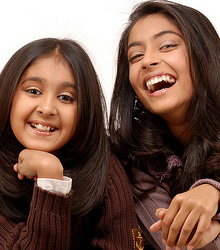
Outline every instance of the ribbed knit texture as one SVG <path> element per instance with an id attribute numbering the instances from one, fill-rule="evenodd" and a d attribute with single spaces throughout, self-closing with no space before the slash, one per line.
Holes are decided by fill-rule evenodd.
<path id="1" fill-rule="evenodd" d="M 31 204 L 30 211 L 27 223 L 20 223 L 18 224 L 14 223 L 5 217 L 0 214 L 0 249 L 28 249 L 33 250 L 37 249 L 41 250 L 52 249 L 69 249 L 70 239 L 70 217 L 71 219 L 70 207 L 71 195 L 62 196 L 52 194 L 39 188 L 35 185 L 34 191 Z"/>
<path id="2" fill-rule="evenodd" d="M 132 193 L 130 187 L 129 181 L 126 174 L 124 170 L 117 159 L 113 156 L 111 163 L 109 177 L 108 186 L 104 203 L 102 207 L 102 217 L 98 225 L 96 237 L 94 238 L 93 243 L 96 246 L 100 247 L 101 249 L 116 250 L 127 250 L 136 249 L 134 245 L 135 243 L 132 236 L 132 229 L 136 229 L 138 228 L 136 216 L 134 206 Z"/>
<path id="3" fill-rule="evenodd" d="M 29 214 L 27 222 L 23 222 L 17 224 L 0 214 L 0 250 L 22 250 L 26 249 L 31 250 L 76 250 L 80 249 L 125 250 L 131 250 L 142 249 L 137 246 L 141 241 L 139 236 L 135 238 L 133 232 L 139 232 L 134 205 L 133 198 L 128 178 L 123 168 L 115 157 L 112 157 L 109 172 L 106 191 L 103 202 L 98 207 L 93 209 L 89 214 L 77 219 L 71 218 L 71 195 L 59 195 L 45 191 L 35 185 Z"/>

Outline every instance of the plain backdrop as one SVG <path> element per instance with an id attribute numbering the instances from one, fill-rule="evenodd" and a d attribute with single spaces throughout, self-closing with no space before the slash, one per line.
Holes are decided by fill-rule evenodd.
<path id="1" fill-rule="evenodd" d="M 70 38 L 78 41 L 85 47 L 93 62 L 101 82 L 106 99 L 108 108 L 110 102 L 115 76 L 116 67 L 117 49 L 119 39 L 122 31 L 134 6 L 138 3 L 143 1 L 137 0 L 37 0 L 9 0 L 0 2 L 0 24 L 1 36 L 0 59 L 0 71 L 14 52 L 27 43 L 33 40 L 45 37 Z M 175 1 L 193 7 L 197 9 L 207 16 L 214 25 L 219 33 L 220 29 L 219 0 L 211 0 L 207 1 L 201 0 L 177 0 Z"/>

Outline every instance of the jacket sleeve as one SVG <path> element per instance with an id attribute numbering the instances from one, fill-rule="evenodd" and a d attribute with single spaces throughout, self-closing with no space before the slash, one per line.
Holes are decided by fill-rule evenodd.
<path id="1" fill-rule="evenodd" d="M 131 186 L 134 198 L 135 205 L 135 209 L 137 214 L 138 220 L 139 225 L 145 237 L 150 243 L 154 248 L 156 250 L 165 250 L 166 248 L 162 241 L 162 231 L 156 232 L 151 232 L 149 228 L 154 223 L 158 221 L 158 219 L 155 214 L 157 208 L 168 208 L 171 201 L 169 194 L 169 187 L 165 184 L 161 183 L 151 176 L 137 169 L 133 169 L 132 173 L 135 178 L 135 182 L 131 183 Z"/>
<path id="2" fill-rule="evenodd" d="M 143 242 L 142 238 L 141 233 L 138 227 L 137 221 L 132 194 L 128 178 L 123 168 L 119 162 L 115 157 L 112 157 L 111 161 L 107 188 L 104 201 L 101 207 L 101 218 L 98 222 L 96 230 L 96 235 L 92 242 L 93 247 L 97 247 L 98 249 L 109 250 L 130 250 L 143 249 Z"/>
<path id="3" fill-rule="evenodd" d="M 171 199 L 169 195 L 169 187 L 165 184 L 161 183 L 151 176 L 143 172 L 138 170 L 134 170 L 133 174 L 135 175 L 136 183 L 132 186 L 133 196 L 134 194 L 135 207 L 139 222 L 141 228 L 144 235 L 154 247 L 157 250 L 166 250 L 165 246 L 162 241 L 162 235 L 161 231 L 157 232 L 151 232 L 149 228 L 154 222 L 158 221 L 157 217 L 155 216 L 155 212 L 157 208 L 168 208 L 171 202 Z M 220 235 L 216 239 L 200 249 L 201 250 L 220 250 Z M 203 179 L 196 182 L 191 188 L 193 188 L 204 183 L 209 184 L 214 186 L 218 189 L 220 188 L 220 184 L 212 180 L 208 179 Z"/>
<path id="4" fill-rule="evenodd" d="M 33 195 L 31 203 L 29 215 L 27 221 L 18 223 L 13 222 L 13 221 L 1 214 L 0 217 L 0 249 L 10 250 L 25 249 L 32 250 L 39 249 L 43 250 L 50 249 L 69 249 L 70 239 L 70 219 L 71 213 L 70 209 L 71 199 L 71 194 L 67 195 L 59 195 L 52 193 L 46 191 L 40 188 L 35 184 Z"/>

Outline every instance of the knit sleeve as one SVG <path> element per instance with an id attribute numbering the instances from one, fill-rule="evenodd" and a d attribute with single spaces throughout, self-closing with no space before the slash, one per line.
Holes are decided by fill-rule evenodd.
<path id="1" fill-rule="evenodd" d="M 26 222 L 16 223 L 8 218 L 1 214 L 0 217 L 0 249 L 10 250 L 25 249 L 32 250 L 39 249 L 43 250 L 54 249 L 69 249 L 70 239 L 70 218 L 71 214 L 70 209 L 71 198 L 71 194 L 64 196 L 51 193 L 44 190 L 35 185 L 28 218 Z"/>
<path id="2" fill-rule="evenodd" d="M 200 185 L 205 184 L 209 184 L 213 186 L 220 191 L 220 183 L 212 179 L 201 179 L 197 181 L 189 188 L 192 189 Z"/>
<path id="3" fill-rule="evenodd" d="M 92 245 L 100 249 L 107 250 L 131 250 L 142 249 L 143 245 L 142 238 L 140 231 L 138 227 L 137 221 L 132 194 L 127 176 L 123 168 L 117 159 L 114 156 L 111 160 L 109 176 L 107 189 L 104 202 L 101 208 L 101 218 L 97 226 L 96 236 L 93 240 Z"/>

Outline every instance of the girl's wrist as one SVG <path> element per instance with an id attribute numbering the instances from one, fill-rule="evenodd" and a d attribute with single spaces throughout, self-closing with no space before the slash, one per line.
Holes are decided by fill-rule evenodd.
<path id="1" fill-rule="evenodd" d="M 37 174 L 38 178 L 43 178 L 54 179 L 63 180 L 63 167 L 60 161 L 56 156 L 54 159 L 46 160 L 42 161 L 37 171 Z"/>

